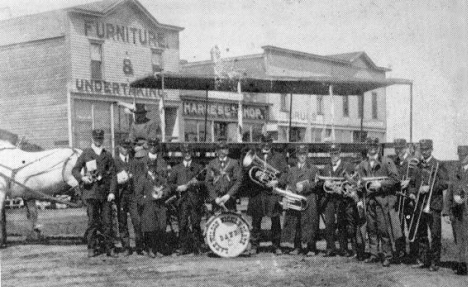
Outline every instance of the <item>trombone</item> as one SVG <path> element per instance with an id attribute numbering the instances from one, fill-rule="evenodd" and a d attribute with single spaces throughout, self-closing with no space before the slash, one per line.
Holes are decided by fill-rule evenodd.
<path id="1" fill-rule="evenodd" d="M 430 213 L 430 205 L 437 174 L 439 167 L 438 161 L 434 170 L 434 165 L 431 165 L 431 168 L 429 172 L 429 177 L 427 183 L 430 187 L 429 193 L 422 194 L 419 188 L 417 196 L 415 200 L 415 205 L 411 216 L 411 220 L 409 226 L 409 230 L 408 239 L 410 242 L 414 242 L 416 238 L 419 227 L 420 222 L 423 212 L 427 214 Z M 422 180 L 421 183 L 420 188 L 423 186 L 424 180 Z M 418 209 L 418 204 L 421 200 L 421 203 Z"/>

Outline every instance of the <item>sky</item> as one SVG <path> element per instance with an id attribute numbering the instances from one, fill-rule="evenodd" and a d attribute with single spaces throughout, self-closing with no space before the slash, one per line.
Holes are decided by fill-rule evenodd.
<path id="1" fill-rule="evenodd" d="M 330 0 L 326 1 L 308 0 L 139 0 L 159 22 L 184 27 L 180 35 L 180 58 L 190 61 L 207 60 L 210 56 L 209 51 L 215 45 L 221 47 L 221 57 L 260 53 L 264 44 L 321 55 L 365 51 L 378 66 L 392 68 L 387 77 L 411 79 L 414 83 L 413 90 L 414 99 L 413 114 L 413 142 L 423 138 L 434 138 L 435 153 L 443 159 L 455 159 L 456 145 L 465 143 L 463 133 L 456 130 L 462 116 L 456 113 L 457 97 L 444 95 L 467 94 L 468 37 L 467 0 Z M 387 89 L 387 142 L 399 137 L 409 138 L 409 88 L 405 86 L 394 86 Z M 13 17 L 94 2 L 93 0 L 0 0 L 0 17 L 10 14 Z"/>

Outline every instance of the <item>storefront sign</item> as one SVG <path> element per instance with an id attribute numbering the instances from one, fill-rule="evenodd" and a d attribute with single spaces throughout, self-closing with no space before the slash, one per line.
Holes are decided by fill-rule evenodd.
<path id="1" fill-rule="evenodd" d="M 121 25 L 114 24 L 97 21 L 84 20 L 84 32 L 85 36 L 95 37 L 101 39 L 111 39 L 115 41 L 127 43 L 137 44 L 145 46 L 164 48 L 169 48 L 165 33 L 160 32 Z"/>
<path id="2" fill-rule="evenodd" d="M 205 110 L 206 110 L 210 118 L 237 119 L 238 115 L 238 104 L 234 103 L 217 103 L 209 102 L 206 107 L 205 102 L 197 101 L 183 101 L 183 112 L 184 116 L 205 116 Z M 266 111 L 266 107 L 251 106 L 243 104 L 243 119 L 261 120 L 265 120 L 267 115 Z"/>
<path id="3" fill-rule="evenodd" d="M 156 89 L 136 88 L 131 88 L 128 83 L 124 83 L 112 82 L 101 80 L 94 80 L 76 79 L 75 82 L 74 91 L 82 93 L 91 94 L 98 94 L 118 96 L 127 96 L 145 98 L 158 98 Z"/>

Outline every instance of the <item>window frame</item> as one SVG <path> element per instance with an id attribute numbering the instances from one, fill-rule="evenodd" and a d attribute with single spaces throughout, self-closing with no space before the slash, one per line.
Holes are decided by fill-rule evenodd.
<path id="1" fill-rule="evenodd" d="M 104 49 L 103 45 L 104 41 L 102 40 L 97 40 L 91 39 L 89 40 L 90 44 L 89 48 L 90 66 L 90 79 L 95 80 L 103 80 L 104 78 Z M 100 54 L 100 61 L 96 60 L 93 59 L 93 54 L 92 49 L 93 51 L 93 46 L 99 46 Z M 99 74 L 98 78 L 97 76 L 94 71 L 95 71 L 93 64 L 94 63 L 99 63 Z"/>
<path id="2" fill-rule="evenodd" d="M 378 119 L 378 96 L 377 92 L 372 92 L 372 119 Z"/>
<path id="3" fill-rule="evenodd" d="M 324 96 L 322 95 L 317 95 L 316 99 L 317 107 L 317 115 L 324 115 Z"/>

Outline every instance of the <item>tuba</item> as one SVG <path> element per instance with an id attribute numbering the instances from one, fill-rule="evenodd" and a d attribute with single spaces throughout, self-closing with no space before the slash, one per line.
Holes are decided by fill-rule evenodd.
<path id="1" fill-rule="evenodd" d="M 273 167 L 262 160 L 255 154 L 251 151 L 249 151 L 244 158 L 243 163 L 243 167 L 250 167 L 249 172 L 249 176 L 252 181 L 259 185 L 263 187 L 268 187 L 268 183 L 276 179 L 280 172 Z M 305 210 L 307 207 L 307 199 L 303 196 L 292 192 L 288 190 L 284 190 L 277 187 L 273 188 L 273 193 L 277 194 L 283 197 L 282 201 L 280 203 L 284 209 L 291 209 L 301 211 Z"/>
<path id="2" fill-rule="evenodd" d="M 277 176 L 280 172 L 270 165 L 261 159 L 254 153 L 250 150 L 246 155 L 243 160 L 243 167 L 250 167 L 249 172 L 249 176 L 252 181 L 262 186 L 266 186 L 270 181 L 277 180 Z"/>

